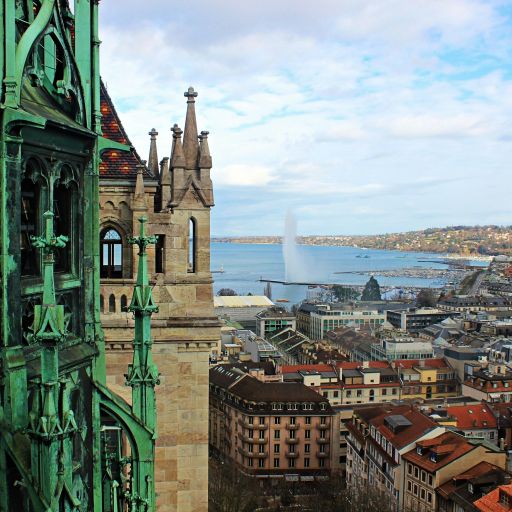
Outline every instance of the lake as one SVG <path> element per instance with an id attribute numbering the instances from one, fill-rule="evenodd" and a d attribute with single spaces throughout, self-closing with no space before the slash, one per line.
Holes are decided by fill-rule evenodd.
<path id="1" fill-rule="evenodd" d="M 378 250 L 347 247 L 297 245 L 293 261 L 289 263 L 288 276 L 290 281 L 312 283 L 332 283 L 364 285 L 369 278 L 369 275 L 349 274 L 336 274 L 336 272 L 389 270 L 415 267 L 445 269 L 447 265 L 442 263 L 443 255 L 426 253 L 407 253 L 396 251 Z M 225 273 L 214 273 L 214 293 L 223 288 L 231 288 L 241 295 L 249 294 L 262 295 L 266 284 L 258 279 L 285 280 L 285 264 L 281 245 L 273 244 L 240 244 L 211 242 L 211 271 L 223 269 Z M 286 299 L 292 304 L 297 303 L 306 298 L 309 287 L 302 285 L 284 285 L 272 283 L 272 299 Z M 428 287 L 439 286 L 444 284 L 436 279 L 401 277 L 385 277 L 377 276 L 380 285 L 403 287 L 411 286 L 420 287 Z M 439 263 L 426 262 L 421 260 L 439 260 Z M 293 262 L 293 269 L 289 268 Z"/>

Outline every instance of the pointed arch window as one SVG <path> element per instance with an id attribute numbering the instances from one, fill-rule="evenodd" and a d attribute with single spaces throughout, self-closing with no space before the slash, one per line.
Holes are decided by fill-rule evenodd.
<path id="1" fill-rule="evenodd" d="M 123 241 L 119 232 L 112 228 L 107 228 L 101 232 L 101 263 L 100 276 L 103 278 L 122 278 L 123 258 Z"/>
<path id="2" fill-rule="evenodd" d="M 196 273 L 196 240 L 197 230 L 196 221 L 193 217 L 189 219 L 188 234 L 188 258 L 187 271 L 190 273 Z"/>

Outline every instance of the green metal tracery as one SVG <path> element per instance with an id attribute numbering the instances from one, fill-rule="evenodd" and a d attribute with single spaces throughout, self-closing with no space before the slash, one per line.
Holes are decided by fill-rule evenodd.
<path id="1" fill-rule="evenodd" d="M 0 127 L 0 512 L 71 512 L 75 511 L 144 512 L 155 511 L 154 470 L 154 447 L 156 436 L 155 387 L 158 383 L 158 373 L 151 354 L 150 317 L 155 308 L 147 278 L 146 246 L 155 240 L 145 235 L 142 221 L 140 236 L 132 240 L 140 247 L 138 279 L 130 309 L 135 316 L 134 357 L 127 374 L 127 382 L 132 388 L 131 406 L 106 387 L 105 351 L 99 313 L 99 166 L 102 151 L 114 147 L 121 151 L 130 149 L 101 137 L 98 17 L 98 0 L 75 0 L 71 9 L 68 0 L 0 0 L 1 76 Z"/>

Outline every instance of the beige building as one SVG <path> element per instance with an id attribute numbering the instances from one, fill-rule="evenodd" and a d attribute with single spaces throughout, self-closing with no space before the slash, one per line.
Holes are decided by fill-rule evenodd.
<path id="1" fill-rule="evenodd" d="M 480 441 L 469 441 L 462 436 L 449 431 L 433 438 L 416 441 L 415 447 L 403 456 L 406 466 L 404 488 L 404 506 L 406 511 L 430 512 L 438 509 L 436 490 L 457 475 L 484 461 L 504 469 L 506 462 L 506 456 L 505 452 L 490 444 L 484 444 Z"/>
<path id="2" fill-rule="evenodd" d="M 213 205 L 212 183 L 210 178 L 211 160 L 206 131 L 198 136 L 195 113 L 196 92 L 191 88 L 186 92 L 187 108 L 184 132 L 175 124 L 172 130 L 172 146 L 170 158 L 158 159 L 156 138 L 158 134 L 154 129 L 150 132 L 150 151 L 147 163 L 140 159 L 136 151 L 109 150 L 103 153 L 100 168 L 100 234 L 102 322 L 106 341 L 108 384 L 127 397 L 124 372 L 132 357 L 133 319 L 126 312 L 136 279 L 137 255 L 128 241 L 139 218 L 147 217 L 147 234 L 159 236 L 156 245 L 148 247 L 150 279 L 154 286 L 153 297 L 159 308 L 159 313 L 153 316 L 153 354 L 161 376 L 157 389 L 158 435 L 156 454 L 156 487 L 159 512 L 206 512 L 208 508 L 208 368 L 210 350 L 216 348 L 220 338 L 219 323 L 214 314 L 210 265 L 210 209 Z M 121 144 L 131 145 L 106 89 L 102 87 L 101 111 L 103 136 Z"/>
<path id="3" fill-rule="evenodd" d="M 329 474 L 331 469 L 331 445 L 334 413 L 327 400 L 311 389 L 301 383 L 264 382 L 232 365 L 220 365 L 210 369 L 210 447 L 219 457 L 235 464 L 243 473 L 269 482 L 281 478 L 293 478 L 297 480 L 309 481 Z"/>

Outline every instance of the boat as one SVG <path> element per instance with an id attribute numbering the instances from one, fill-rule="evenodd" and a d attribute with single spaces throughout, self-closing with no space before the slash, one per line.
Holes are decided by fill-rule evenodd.
<path id="1" fill-rule="evenodd" d="M 291 302 L 287 299 L 276 299 L 275 302 L 282 303 L 286 303 Z"/>

